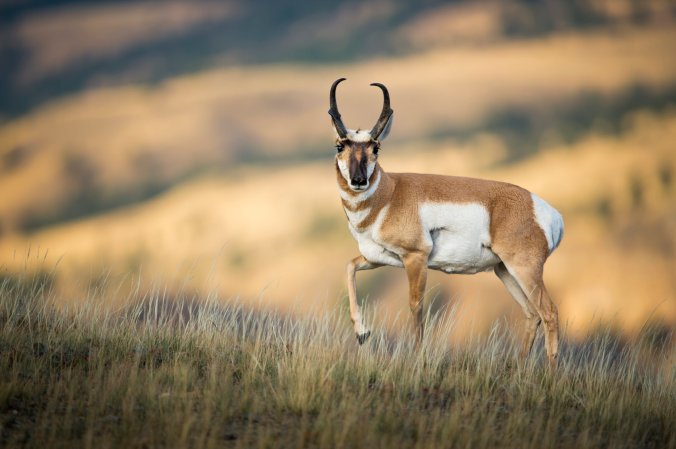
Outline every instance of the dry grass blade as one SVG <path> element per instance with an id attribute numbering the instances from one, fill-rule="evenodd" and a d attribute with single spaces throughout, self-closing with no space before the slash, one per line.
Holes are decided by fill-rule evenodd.
<path id="1" fill-rule="evenodd" d="M 44 279 L 24 277 L 0 282 L 0 441 L 3 447 L 366 447 L 647 447 L 675 447 L 676 393 L 673 365 L 672 333 L 653 333 L 636 342 L 624 342 L 607 329 L 581 345 L 564 347 L 560 370 L 552 374 L 534 358 L 529 364 L 517 364 L 510 335 L 498 325 L 486 339 L 454 348 L 444 336 L 453 325 L 453 313 L 443 313 L 429 319 L 430 334 L 421 353 L 414 352 L 408 340 L 379 335 L 361 349 L 355 344 L 347 319 L 339 310 L 302 319 L 246 310 L 234 303 L 220 304 L 214 297 L 166 299 L 158 290 L 122 311 L 112 312 L 91 297 L 73 309 L 54 308 L 52 294 Z"/>

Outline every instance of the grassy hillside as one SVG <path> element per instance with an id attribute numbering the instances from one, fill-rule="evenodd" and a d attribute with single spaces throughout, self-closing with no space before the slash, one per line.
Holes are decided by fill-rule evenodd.
<path id="1" fill-rule="evenodd" d="M 172 79 L 150 87 L 133 84 L 112 88 L 95 88 L 49 104 L 0 127 L 0 191 L 11 192 L 0 204 L 0 232 L 34 229 L 147 199 L 172 185 L 206 170 L 227 169 L 242 163 L 283 164 L 329 157 L 331 150 L 327 110 L 327 87 L 340 75 L 350 78 L 340 91 L 340 103 L 349 126 L 371 126 L 380 108 L 380 94 L 367 84 L 375 80 L 386 83 L 392 92 L 396 121 L 390 141 L 414 149 L 430 139 L 474 146 L 480 151 L 486 135 L 506 149 L 500 163 L 523 159 L 552 146 L 572 144 L 590 132 L 618 135 L 635 112 L 646 109 L 661 115 L 676 103 L 676 67 L 669 42 L 676 40 L 676 27 L 658 26 L 562 33 L 539 39 L 499 41 L 477 48 L 440 47 L 407 55 L 336 65 L 259 65 L 210 71 Z"/>
<path id="2" fill-rule="evenodd" d="M 513 338 L 497 327 L 482 344 L 469 342 L 460 349 L 447 346 L 448 315 L 433 323 L 422 352 L 412 350 L 408 341 L 379 334 L 360 349 L 346 323 L 348 317 L 330 312 L 299 320 L 269 313 L 255 313 L 234 302 L 225 306 L 183 297 L 169 300 L 158 291 L 115 313 L 105 309 L 94 291 L 75 308 L 54 308 L 50 286 L 24 276 L 19 281 L 0 281 L 0 444 L 4 447 L 100 447 L 244 447 L 387 448 L 391 447 L 556 448 L 676 448 L 676 394 L 673 334 L 646 327 L 636 340 L 626 341 L 605 330 L 579 345 L 564 345 L 559 370 L 551 372 L 543 366 L 541 353 L 527 364 L 516 363 Z"/>
<path id="3" fill-rule="evenodd" d="M 160 283 L 171 296 L 181 291 L 203 297 L 213 291 L 226 298 L 236 297 L 253 307 L 308 311 L 345 306 L 345 263 L 357 254 L 357 247 L 349 233 L 336 188 L 334 168 L 328 155 L 324 161 L 281 167 L 248 167 L 195 179 L 143 204 L 84 220 L 62 224 L 28 234 L 7 234 L 0 242 L 0 264 L 9 274 L 24 271 L 29 252 L 31 269 L 54 273 L 55 287 L 64 301 L 73 303 L 90 289 L 96 289 L 102 279 L 140 276 L 143 289 L 148 290 Z M 673 237 L 676 233 L 676 184 L 673 177 L 676 172 L 676 117 L 673 112 L 655 114 L 644 111 L 628 118 L 625 131 L 616 136 L 592 131 L 573 144 L 556 146 L 532 158 L 510 165 L 499 164 L 506 150 L 499 140 L 486 135 L 463 144 L 448 140 L 407 143 L 385 142 L 379 159 L 385 170 L 456 174 L 502 180 L 524 186 L 551 202 L 565 215 L 566 231 L 563 243 L 546 264 L 545 280 L 561 311 L 561 322 L 576 339 L 586 336 L 597 324 L 610 325 L 634 335 L 650 318 L 676 326 L 676 249 Z M 494 275 L 452 276 L 435 273 L 430 276 L 428 299 L 455 305 L 459 318 L 453 335 L 458 338 L 487 333 L 494 322 L 506 317 L 520 321 L 521 312 Z M 408 320 L 403 271 L 383 268 L 358 274 L 361 295 L 369 298 L 367 310 L 385 327 L 397 333 L 396 315 Z M 117 302 L 115 289 L 106 294 L 107 301 Z"/>

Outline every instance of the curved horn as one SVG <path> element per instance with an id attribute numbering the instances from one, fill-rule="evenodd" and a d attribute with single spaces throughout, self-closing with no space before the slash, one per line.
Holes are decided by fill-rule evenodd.
<path id="1" fill-rule="evenodd" d="M 342 121 L 341 116 L 338 110 L 336 100 L 336 89 L 339 83 L 347 79 L 345 78 L 340 78 L 333 82 L 330 91 L 330 108 L 328 112 L 332 119 L 335 127 L 336 131 L 341 139 L 346 138 L 347 134 L 346 128 Z"/>
<path id="2" fill-rule="evenodd" d="M 372 129 L 370 133 L 373 139 L 377 140 L 380 135 L 384 130 L 390 118 L 394 111 L 390 108 L 390 98 L 389 93 L 387 89 L 383 84 L 379 83 L 371 83 L 370 85 L 380 88 L 383 92 L 384 100 L 382 111 L 378 120 Z"/>

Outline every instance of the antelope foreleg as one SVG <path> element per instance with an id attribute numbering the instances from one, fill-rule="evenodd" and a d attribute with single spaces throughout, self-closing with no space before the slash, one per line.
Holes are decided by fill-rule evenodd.
<path id="1" fill-rule="evenodd" d="M 381 265 L 373 264 L 367 260 L 362 256 L 358 256 L 349 262 L 347 266 L 347 282 L 350 312 L 350 316 L 353 323 L 358 342 L 361 346 L 367 340 L 371 333 L 364 325 L 360 306 L 358 301 L 356 285 L 356 272 L 362 270 L 366 270 L 379 267 Z"/>

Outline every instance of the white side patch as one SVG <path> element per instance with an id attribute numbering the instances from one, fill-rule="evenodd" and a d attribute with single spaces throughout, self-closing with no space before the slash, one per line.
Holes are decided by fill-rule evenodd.
<path id="1" fill-rule="evenodd" d="M 563 236 L 564 228 L 563 218 L 559 212 L 545 201 L 533 193 L 531 193 L 536 221 L 540 227 L 542 229 L 547 241 L 549 250 L 551 252 L 558 247 Z"/>
<path id="2" fill-rule="evenodd" d="M 419 208 L 420 217 L 424 233 L 432 247 L 427 266 L 451 273 L 474 273 L 492 268 L 500 260 L 491 249 L 490 226 L 490 218 L 487 210 L 483 205 L 474 203 L 464 204 L 434 203 L 422 203 Z"/>

